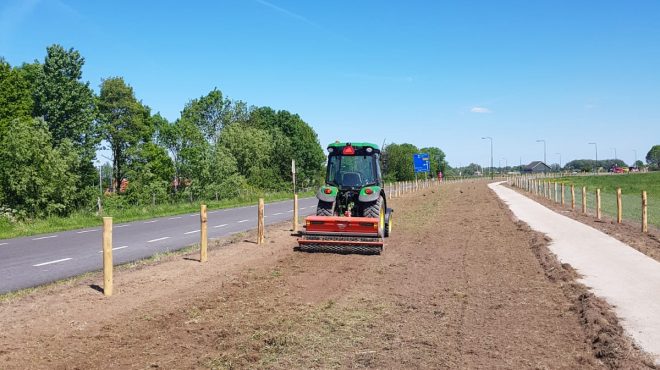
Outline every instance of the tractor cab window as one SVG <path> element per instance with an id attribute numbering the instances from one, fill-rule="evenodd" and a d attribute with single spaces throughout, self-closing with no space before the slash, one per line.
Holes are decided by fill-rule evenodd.
<path id="1" fill-rule="evenodd" d="M 328 183 L 343 187 L 361 187 L 376 183 L 377 177 L 375 161 L 377 157 L 371 156 L 358 156 L 331 156 L 329 160 L 328 173 Z"/>

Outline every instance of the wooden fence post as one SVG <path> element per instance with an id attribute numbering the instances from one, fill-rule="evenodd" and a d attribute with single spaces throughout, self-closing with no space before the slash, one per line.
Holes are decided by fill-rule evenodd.
<path id="1" fill-rule="evenodd" d="M 582 213 L 586 214 L 587 212 L 587 200 L 586 191 L 586 187 L 583 186 L 582 189 Z"/>
<path id="2" fill-rule="evenodd" d="M 200 262 L 207 262 L 208 258 L 207 253 L 207 244 L 208 240 L 207 233 L 207 206 L 203 203 L 200 208 L 200 221 L 201 225 L 200 230 Z"/>
<path id="3" fill-rule="evenodd" d="M 258 205 L 258 229 L 257 244 L 259 245 L 264 244 L 265 240 L 265 234 L 264 211 L 264 200 L 263 198 L 259 198 Z"/>
<path id="4" fill-rule="evenodd" d="M 598 220 L 601 220 L 601 193 L 599 188 L 597 189 L 596 190 L 596 216 Z"/>
<path id="5" fill-rule="evenodd" d="M 622 223 L 622 197 L 621 188 L 617 188 L 616 192 L 617 198 L 617 223 Z"/>
<path id="6" fill-rule="evenodd" d="M 571 185 L 571 209 L 574 210 L 575 208 L 575 189 L 574 185 Z"/>
<path id="7" fill-rule="evenodd" d="M 565 185 L 563 182 L 561 185 L 561 205 L 564 206 L 565 204 Z"/>
<path id="8" fill-rule="evenodd" d="M 103 217 L 103 230 L 102 235 L 103 257 L 103 269 L 104 281 L 103 292 L 105 296 L 112 296 L 113 292 L 113 273 L 112 238 L 112 226 L 113 224 L 112 217 Z"/>
<path id="9" fill-rule="evenodd" d="M 293 232 L 298 232 L 298 195 L 294 193 L 293 210 Z"/>
<path id="10" fill-rule="evenodd" d="M 647 193 L 646 191 L 642 191 L 642 230 L 643 234 L 648 232 L 647 215 Z"/>

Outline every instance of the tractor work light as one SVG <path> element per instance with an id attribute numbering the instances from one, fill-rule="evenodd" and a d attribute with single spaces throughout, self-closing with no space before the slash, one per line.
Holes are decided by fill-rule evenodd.
<path id="1" fill-rule="evenodd" d="M 367 147 L 366 150 L 367 153 L 370 153 L 374 150 L 370 147 Z"/>
<path id="2" fill-rule="evenodd" d="M 355 154 L 355 150 L 350 144 L 346 144 L 348 145 L 344 147 L 342 153 L 344 155 L 353 155 Z"/>
<path id="3" fill-rule="evenodd" d="M 329 147 L 328 150 L 329 153 L 333 153 L 334 152 L 334 148 L 333 147 Z"/>

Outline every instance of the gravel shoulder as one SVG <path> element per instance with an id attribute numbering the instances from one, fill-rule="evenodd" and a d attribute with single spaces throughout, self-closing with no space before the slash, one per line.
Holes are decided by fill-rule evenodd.
<path id="1" fill-rule="evenodd" d="M 446 185 L 391 200 L 395 213 L 394 232 L 381 256 L 293 253 L 294 240 L 285 224 L 267 228 L 267 246 L 256 246 L 250 233 L 219 242 L 210 251 L 208 264 L 194 261 L 195 255 L 164 257 L 161 261 L 115 274 L 115 296 L 106 298 L 89 286 L 102 282 L 99 273 L 70 285 L 61 285 L 0 304 L 0 368 L 168 368 L 329 368 L 338 367 L 407 368 L 638 368 L 653 365 L 624 338 L 610 309 L 575 282 L 570 267 L 560 265 L 547 250 L 544 237 L 515 220 L 483 182 Z"/>

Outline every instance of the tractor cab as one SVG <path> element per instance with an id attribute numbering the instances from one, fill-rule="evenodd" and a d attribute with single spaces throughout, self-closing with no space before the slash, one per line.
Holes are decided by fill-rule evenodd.
<path id="1" fill-rule="evenodd" d="M 372 144 L 359 143 L 354 146 L 350 143 L 346 143 L 343 147 L 337 148 L 331 145 L 328 149 L 329 153 L 326 180 L 326 184 L 337 187 L 343 190 L 352 190 L 359 189 L 365 186 L 382 186 L 382 182 L 379 163 L 380 150 Z"/>

